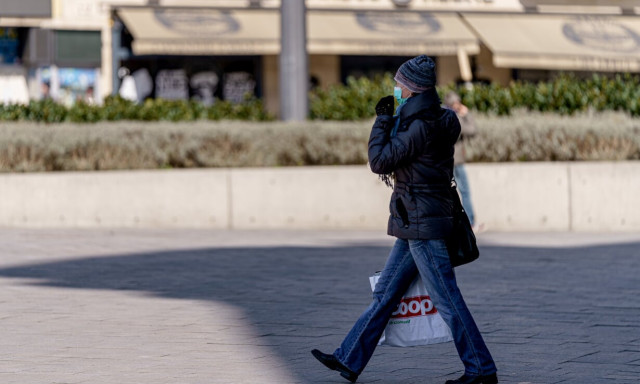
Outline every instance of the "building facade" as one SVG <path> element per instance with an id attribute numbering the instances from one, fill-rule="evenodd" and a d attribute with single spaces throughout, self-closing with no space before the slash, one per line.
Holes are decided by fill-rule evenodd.
<path id="1" fill-rule="evenodd" d="M 0 102 L 26 102 L 30 99 L 52 98 L 63 103 L 71 104 L 78 100 L 93 102 L 101 93 L 101 27 L 102 21 L 99 17 L 99 2 L 91 0 L 3 0 L 0 4 L 0 72 L 0 89 L 4 90 L 0 98 Z"/>
<path id="2" fill-rule="evenodd" d="M 248 93 L 263 99 L 269 111 L 278 114 L 279 104 L 280 0 L 3 0 L 0 10 L 0 65 L 6 73 L 23 73 L 30 98 L 50 96 L 67 101 L 96 98 L 117 92 L 136 100 L 152 97 L 175 99 L 194 98 L 209 104 L 216 98 L 240 101 Z M 395 70 L 405 59 L 424 53 L 435 58 L 439 67 L 438 84 L 484 82 L 506 84 L 514 79 L 545 80 L 567 70 L 585 76 L 595 72 L 640 72 L 640 0 L 307 0 L 307 42 L 310 87 L 326 87 L 342 82 L 349 76 L 371 75 Z"/>

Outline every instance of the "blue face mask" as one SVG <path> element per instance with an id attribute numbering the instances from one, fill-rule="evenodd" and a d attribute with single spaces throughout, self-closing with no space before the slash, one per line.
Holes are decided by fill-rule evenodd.
<path id="1" fill-rule="evenodd" d="M 407 100 L 407 98 L 403 98 L 402 95 L 402 90 L 401 88 L 396 86 L 395 88 L 394 86 L 394 96 L 400 105 L 404 104 Z"/>

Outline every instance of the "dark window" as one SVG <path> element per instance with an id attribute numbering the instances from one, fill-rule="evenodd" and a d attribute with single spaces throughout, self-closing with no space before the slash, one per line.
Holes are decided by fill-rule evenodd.
<path id="1" fill-rule="evenodd" d="M 32 28 L 28 30 L 26 41 L 26 45 L 24 49 L 23 56 L 24 61 L 30 65 L 35 66 L 47 66 L 52 64 L 53 58 L 53 31 L 46 29 Z"/>
<path id="2" fill-rule="evenodd" d="M 20 62 L 19 47 L 20 40 L 17 28 L 0 28 L 0 64 L 14 64 Z"/>
<path id="3" fill-rule="evenodd" d="M 84 67 L 99 67 L 101 63 L 101 36 L 99 31 L 64 31 L 60 30 L 56 32 L 56 41 L 55 60 L 57 65 L 61 66 Z"/>

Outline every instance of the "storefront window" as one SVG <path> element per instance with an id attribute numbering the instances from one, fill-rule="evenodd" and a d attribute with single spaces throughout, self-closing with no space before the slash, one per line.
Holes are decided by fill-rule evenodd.
<path id="1" fill-rule="evenodd" d="M 98 80 L 98 69 L 74 68 L 58 68 L 54 66 L 40 68 L 40 91 L 41 99 L 51 99 L 69 106 L 79 101 L 82 101 L 91 104 L 96 103 L 96 88 Z"/>
<path id="2" fill-rule="evenodd" d="M 146 96 L 171 100 L 184 100 L 191 99 L 199 101 L 206 105 L 212 105 L 216 98 L 237 103 L 242 102 L 247 95 L 255 97 L 261 97 L 261 84 L 260 77 L 261 69 L 259 57 L 218 57 L 214 58 L 204 57 L 190 57 L 183 56 L 174 58 L 168 57 L 151 57 L 145 58 L 139 57 L 122 62 L 125 75 L 119 93 L 124 97 L 123 92 L 129 95 L 128 89 L 139 89 L 141 80 L 148 81 L 139 76 L 133 76 L 141 70 L 149 74 L 153 82 L 152 91 L 144 95 L 131 96 L 132 100 L 142 101 Z M 125 77 L 132 77 L 126 81 L 132 85 L 125 84 Z"/>
<path id="3" fill-rule="evenodd" d="M 59 80 L 58 101 L 68 105 L 70 105 L 78 101 L 83 101 L 91 104 L 95 102 L 95 89 L 97 78 L 96 69 L 60 68 L 58 71 Z"/>
<path id="4" fill-rule="evenodd" d="M 15 64 L 20 62 L 18 51 L 19 40 L 17 28 L 0 28 L 0 64 Z"/>

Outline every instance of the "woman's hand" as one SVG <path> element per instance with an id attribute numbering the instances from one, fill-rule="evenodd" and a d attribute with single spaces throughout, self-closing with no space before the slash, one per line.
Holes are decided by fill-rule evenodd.
<path id="1" fill-rule="evenodd" d="M 377 116 L 385 115 L 389 115 L 389 116 L 393 115 L 394 103 L 394 97 L 392 96 L 387 96 L 382 98 L 381 98 L 377 104 L 376 103 L 375 109 Z"/>

